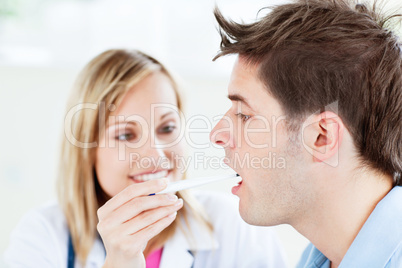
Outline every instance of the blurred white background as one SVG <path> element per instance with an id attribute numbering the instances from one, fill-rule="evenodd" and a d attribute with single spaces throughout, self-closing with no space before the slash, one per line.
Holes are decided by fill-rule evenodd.
<path id="1" fill-rule="evenodd" d="M 208 0 L 200 1 L 188 0 L 154 1 L 119 0 L 0 0 L 0 113 L 1 119 L 0 144 L 0 194 L 1 198 L 0 251 L 2 256 L 8 241 L 9 233 L 25 212 L 55 197 L 55 180 L 59 146 L 64 118 L 66 100 L 77 73 L 92 57 L 109 48 L 133 48 L 141 50 L 159 59 L 183 79 L 185 87 L 186 117 L 198 114 L 207 116 L 213 124 L 213 116 L 224 114 L 230 103 L 226 98 L 226 89 L 234 57 L 224 57 L 215 62 L 211 62 L 219 47 L 220 40 L 212 12 L 216 3 L 225 15 L 235 20 L 250 22 L 255 19 L 260 8 L 284 2 L 280 0 Z M 283 242 L 291 268 L 295 265 L 308 241 L 288 226 L 274 227 Z M 189 170 L 189 177 L 220 174 L 230 170 L 217 170 L 207 166 L 192 164 Z M 190 156 L 197 152 L 213 157 L 223 157 L 223 150 L 210 147 L 205 149 L 188 148 Z M 233 181 L 203 188 L 209 190 L 230 192 Z M 208 144 L 208 132 L 191 136 L 196 144 Z M 387 8 L 393 9 L 399 0 L 392 0 Z M 207 128 L 204 124 L 195 122 L 191 127 Z"/>

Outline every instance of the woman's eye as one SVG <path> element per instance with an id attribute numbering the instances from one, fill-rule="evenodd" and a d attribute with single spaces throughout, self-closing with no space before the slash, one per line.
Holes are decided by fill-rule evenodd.
<path id="1" fill-rule="evenodd" d="M 252 117 L 249 115 L 245 115 L 241 113 L 237 113 L 236 116 L 237 116 L 244 122 L 245 122 L 250 118 Z"/>
<path id="2" fill-rule="evenodd" d="M 161 134 L 165 134 L 172 133 L 176 128 L 176 126 L 174 125 L 168 125 L 166 126 L 165 126 L 161 128 L 160 127 L 159 133 Z"/>
<path id="3" fill-rule="evenodd" d="M 123 141 L 128 141 L 133 139 L 136 137 L 133 134 L 129 133 L 124 133 L 126 134 L 123 134 L 116 136 L 116 140 Z"/>

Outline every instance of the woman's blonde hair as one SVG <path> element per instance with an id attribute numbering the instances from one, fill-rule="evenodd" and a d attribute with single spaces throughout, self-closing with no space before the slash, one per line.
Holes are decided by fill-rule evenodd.
<path id="1" fill-rule="evenodd" d="M 108 50 L 97 56 L 85 66 L 78 77 L 67 108 L 68 114 L 66 118 L 59 171 L 58 190 L 59 201 L 66 217 L 74 248 L 77 258 L 84 264 L 98 234 L 96 228 L 98 222 L 97 209 L 105 203 L 108 198 L 101 188 L 97 180 L 94 166 L 96 154 L 96 148 L 99 142 L 100 131 L 106 123 L 105 119 L 109 117 L 110 109 L 103 109 L 100 113 L 100 107 L 111 107 L 111 105 L 119 105 L 125 93 L 134 85 L 150 74 L 157 71 L 164 73 L 171 82 L 176 94 L 178 110 L 182 110 L 182 106 L 177 85 L 172 76 L 162 64 L 155 59 L 141 52 L 133 50 Z M 212 227 L 199 203 L 190 195 L 186 192 L 179 192 L 179 197 L 183 198 L 185 205 L 178 213 L 178 217 L 172 224 L 148 243 L 148 248 L 153 248 L 161 246 L 173 235 L 177 227 L 180 227 L 180 218 L 188 225 L 187 217 L 190 213 L 211 231 Z"/>

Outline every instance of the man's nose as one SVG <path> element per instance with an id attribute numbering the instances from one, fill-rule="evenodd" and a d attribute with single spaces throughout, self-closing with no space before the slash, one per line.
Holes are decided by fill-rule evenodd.
<path id="1" fill-rule="evenodd" d="M 233 124 L 231 124 L 230 118 L 226 114 L 217 124 L 213 129 L 210 134 L 210 141 L 220 146 L 224 147 L 228 146 L 233 147 L 234 143 L 233 142 L 233 134 L 232 136 L 233 128 Z"/>

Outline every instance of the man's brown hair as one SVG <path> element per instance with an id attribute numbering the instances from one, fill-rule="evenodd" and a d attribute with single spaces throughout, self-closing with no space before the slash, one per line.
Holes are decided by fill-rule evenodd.
<path id="1" fill-rule="evenodd" d="M 402 59 L 401 46 L 396 35 L 386 27 L 396 15 L 385 17 L 377 13 L 375 3 L 372 7 L 352 1 L 340 0 L 300 0 L 295 2 L 274 7 L 271 12 L 254 23 L 242 24 L 225 19 L 216 7 L 214 13 L 220 27 L 221 41 L 221 50 L 214 59 L 226 54 L 238 54 L 249 62 L 258 65 L 258 76 L 273 97 L 277 99 L 290 119 L 302 119 L 334 102 L 338 103 L 339 115 L 352 136 L 362 162 L 366 165 L 394 177 L 395 185 L 402 185 Z"/>

